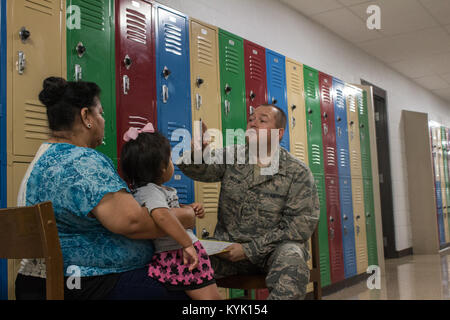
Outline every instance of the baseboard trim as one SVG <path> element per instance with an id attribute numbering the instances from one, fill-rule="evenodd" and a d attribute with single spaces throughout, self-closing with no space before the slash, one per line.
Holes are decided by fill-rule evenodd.
<path id="1" fill-rule="evenodd" d="M 440 245 L 440 250 L 443 250 L 447 248 L 450 248 L 450 243 L 445 243 L 447 244 Z"/>
<path id="2" fill-rule="evenodd" d="M 363 274 L 357 275 L 343 280 L 325 287 L 322 287 L 322 296 L 326 296 L 335 293 L 344 289 L 350 287 L 363 281 L 366 281 L 369 276 L 370 278 L 370 274 L 364 273 Z M 308 300 L 312 300 L 314 299 L 313 292 L 311 292 L 306 295 L 305 299 Z"/>
<path id="3" fill-rule="evenodd" d="M 398 251 L 396 251 L 397 255 L 397 258 L 401 258 L 406 256 L 413 255 L 413 248 L 411 247 L 409 248 L 408 248 Z"/>

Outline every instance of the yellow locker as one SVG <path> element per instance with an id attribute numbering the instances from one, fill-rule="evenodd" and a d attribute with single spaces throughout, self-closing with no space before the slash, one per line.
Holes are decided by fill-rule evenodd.
<path id="1" fill-rule="evenodd" d="M 441 179 L 440 179 L 443 214 L 444 222 L 445 237 L 446 243 L 450 242 L 450 238 L 448 222 L 447 206 L 448 204 L 446 196 L 446 189 L 445 176 L 444 169 L 445 171 L 444 162 L 444 158 L 442 145 L 442 141 L 444 137 L 441 136 L 441 130 L 438 126 L 436 129 L 437 150 L 437 154 L 439 163 L 439 172 Z"/>
<path id="2" fill-rule="evenodd" d="M 356 87 L 346 84 L 345 90 L 347 106 L 349 141 L 350 164 L 351 170 L 352 191 L 354 216 L 355 240 L 357 267 L 357 273 L 360 274 L 367 272 L 368 262 L 366 231 L 366 227 L 364 209 L 364 197 L 362 175 L 359 128 L 358 109 L 357 98 L 358 94 L 362 94 L 362 90 Z"/>
<path id="3" fill-rule="evenodd" d="M 200 120 L 208 126 L 208 130 L 215 129 L 217 134 L 222 133 L 221 122 L 221 112 L 219 84 L 220 84 L 219 63 L 218 38 L 218 28 L 194 19 L 190 19 L 190 52 L 191 74 L 192 118 L 194 131 L 196 127 L 195 122 Z M 218 202 L 220 190 L 220 183 L 206 183 L 194 182 L 195 194 L 195 201 L 204 203 L 206 218 L 197 220 L 197 236 L 201 238 L 212 235 L 217 221 L 217 216 Z M 212 140 L 212 146 L 220 149 L 223 145 L 222 139 L 215 135 Z"/>

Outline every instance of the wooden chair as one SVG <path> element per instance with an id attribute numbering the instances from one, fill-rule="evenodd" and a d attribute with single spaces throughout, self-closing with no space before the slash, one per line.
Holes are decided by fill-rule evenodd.
<path id="1" fill-rule="evenodd" d="M 235 275 L 216 280 L 218 287 L 233 289 L 244 289 L 247 295 L 243 298 L 250 298 L 251 296 L 250 290 L 266 289 L 267 287 L 265 281 L 265 275 Z M 312 268 L 310 271 L 310 282 L 313 282 L 313 295 L 315 300 L 321 300 L 322 296 L 321 280 L 320 275 L 319 243 L 318 236 L 318 229 L 316 228 L 312 235 L 311 240 L 312 264 Z"/>
<path id="2" fill-rule="evenodd" d="M 0 257 L 8 259 L 35 258 L 45 258 L 46 264 L 46 294 L 47 300 L 64 300 L 63 259 L 52 204 L 51 202 L 44 202 L 34 206 L 26 207 L 9 208 L 0 210 Z"/>

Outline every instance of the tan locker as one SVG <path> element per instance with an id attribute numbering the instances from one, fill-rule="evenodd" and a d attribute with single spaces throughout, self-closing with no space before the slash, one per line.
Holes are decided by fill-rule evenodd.
<path id="1" fill-rule="evenodd" d="M 360 178 L 352 178 L 352 185 L 353 203 L 354 217 L 355 239 L 356 254 L 357 266 L 357 274 L 361 274 L 366 272 L 368 267 L 367 240 L 366 235 L 366 227 L 364 211 L 364 203 L 363 180 Z"/>
<path id="2" fill-rule="evenodd" d="M 190 23 L 190 48 L 191 80 L 192 114 L 193 128 L 195 129 L 195 121 L 203 121 L 208 127 L 208 129 L 216 129 L 218 133 L 222 133 L 221 122 L 221 104 L 219 86 L 220 81 L 219 72 L 218 31 L 217 27 L 212 26 L 197 20 L 191 18 Z M 206 218 L 197 220 L 197 236 L 201 238 L 208 235 L 212 237 L 217 220 L 217 212 L 220 189 L 220 183 L 208 183 L 194 182 L 195 194 L 195 201 L 204 203 Z M 218 148 L 222 148 L 222 140 L 215 136 L 212 142 L 212 146 Z"/>
<path id="3" fill-rule="evenodd" d="M 41 143 L 48 138 L 48 127 L 45 107 L 39 102 L 38 97 L 44 79 L 50 76 L 65 76 L 65 22 L 64 3 L 60 0 L 49 1 L 43 0 L 15 0 L 9 2 L 8 14 L 10 22 L 8 27 L 9 53 L 12 57 L 12 65 L 10 69 L 12 73 L 12 95 L 11 99 L 13 124 L 12 151 L 13 155 L 34 156 Z"/>
<path id="4" fill-rule="evenodd" d="M 351 173 L 352 178 L 362 178 L 361 157 L 359 128 L 358 111 L 357 97 L 356 92 L 362 90 L 350 85 L 346 85 L 345 91 L 346 91 L 347 108 L 348 122 L 349 146 L 350 159 Z"/>
<path id="5" fill-rule="evenodd" d="M 441 136 L 442 131 L 438 126 L 436 129 L 437 152 L 437 156 L 439 164 L 439 172 L 441 179 L 440 178 L 441 190 L 442 205 L 444 225 L 445 235 L 445 239 L 446 243 L 450 242 L 450 238 L 448 220 L 447 207 L 449 204 L 447 203 L 446 192 L 445 174 L 444 171 L 445 170 L 444 163 L 444 158 L 442 144 L 442 140 L 446 138 Z"/>

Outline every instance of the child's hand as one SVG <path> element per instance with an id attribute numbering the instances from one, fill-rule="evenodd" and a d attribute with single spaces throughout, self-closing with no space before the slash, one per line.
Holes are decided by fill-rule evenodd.
<path id="1" fill-rule="evenodd" d="M 183 264 L 189 264 L 190 262 L 189 271 L 191 271 L 197 267 L 199 263 L 197 253 L 193 245 L 190 245 L 190 246 L 183 248 Z"/>
<path id="2" fill-rule="evenodd" d="M 205 214 L 204 208 L 202 203 L 192 203 L 190 206 L 192 207 L 195 213 L 195 216 L 201 219 L 204 218 Z"/>

